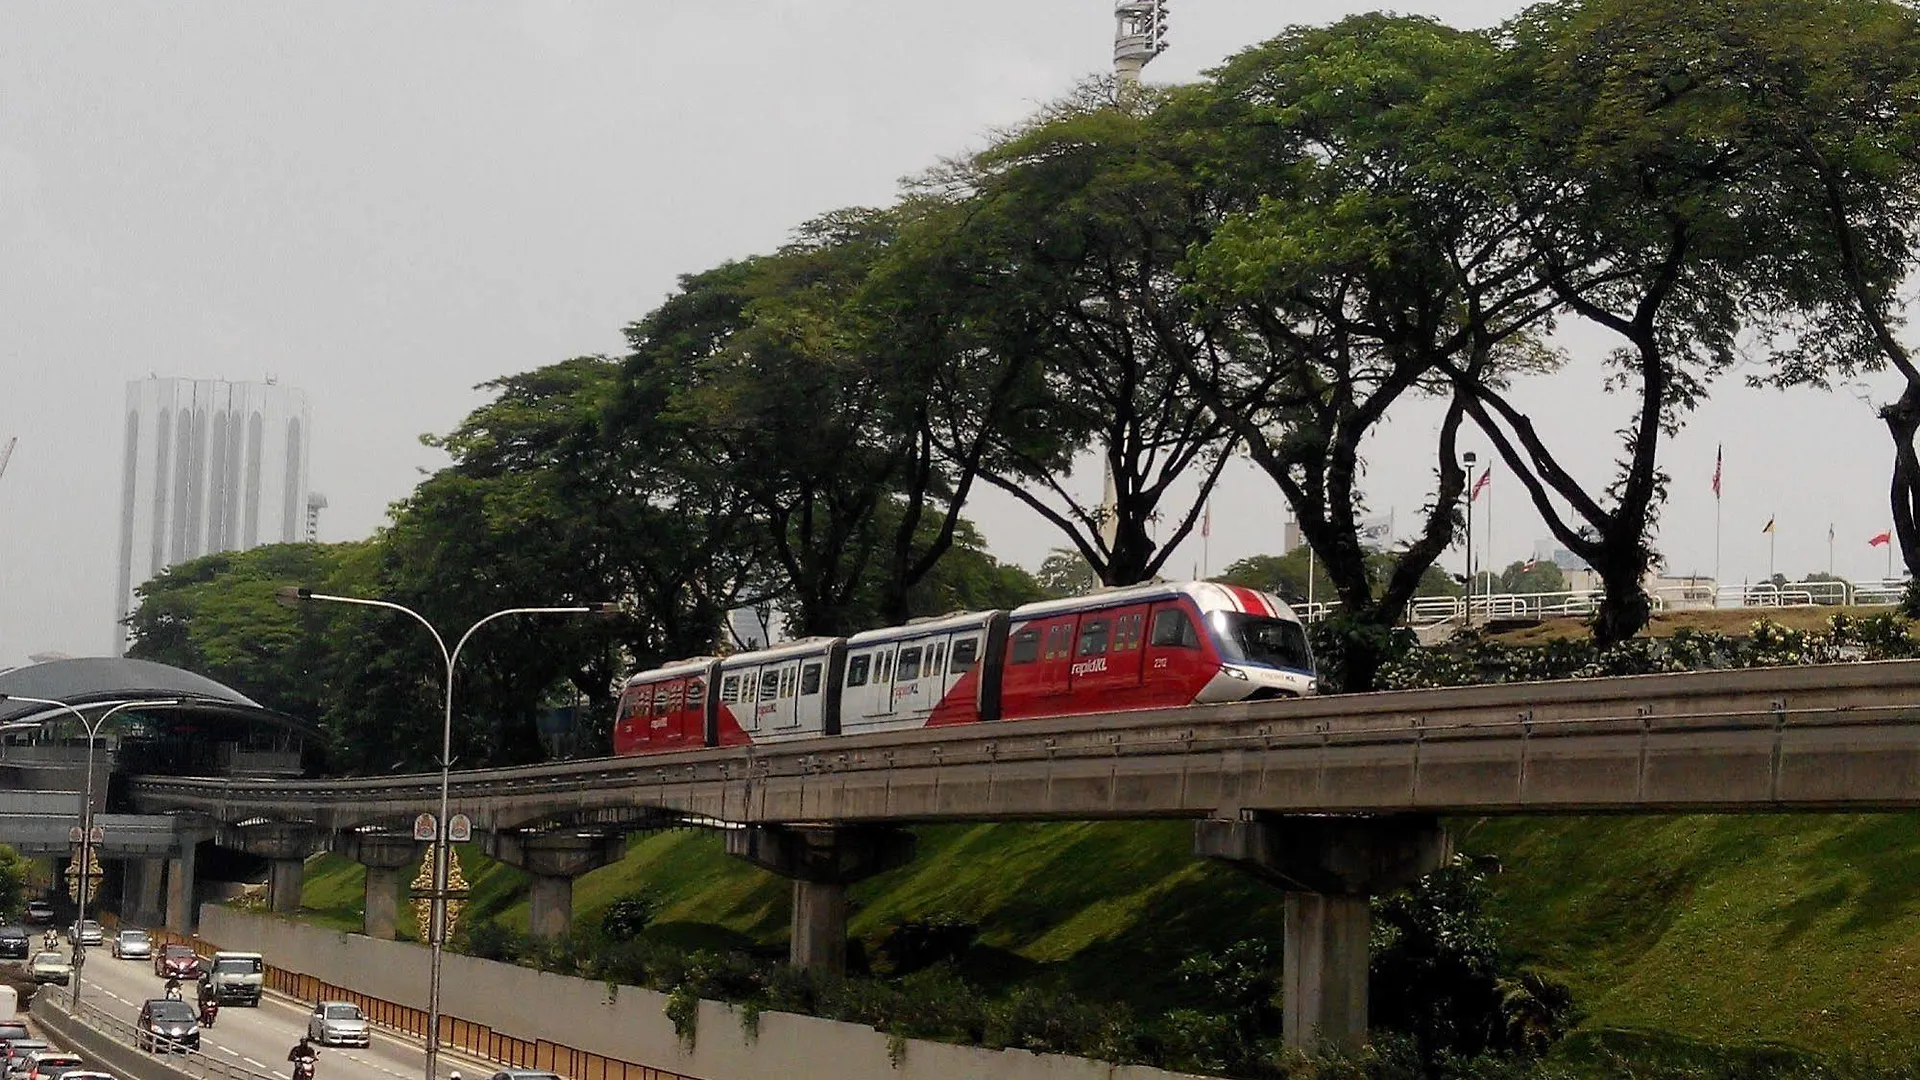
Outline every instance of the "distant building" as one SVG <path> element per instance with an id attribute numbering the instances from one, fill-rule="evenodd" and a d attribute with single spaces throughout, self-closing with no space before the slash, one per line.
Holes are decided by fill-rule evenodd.
<path id="1" fill-rule="evenodd" d="M 1536 539 L 1533 550 L 1533 558 L 1539 562 L 1550 562 L 1564 572 L 1571 571 L 1589 571 L 1588 563 L 1569 550 L 1558 545 L 1557 540 L 1549 539 Z"/>
<path id="2" fill-rule="evenodd" d="M 125 651 L 125 628 L 118 625 L 135 607 L 134 589 L 170 566 L 210 553 L 302 540 L 309 513 L 310 412 L 304 392 L 272 383 L 243 383 L 158 377 L 128 382 L 126 390 L 116 612 L 115 655 Z"/>

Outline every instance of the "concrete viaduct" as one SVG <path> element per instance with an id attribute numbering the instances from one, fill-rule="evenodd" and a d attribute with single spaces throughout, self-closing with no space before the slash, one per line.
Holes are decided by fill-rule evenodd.
<path id="1" fill-rule="evenodd" d="M 830 967 L 844 960 L 847 885 L 912 858 L 911 825 L 947 821 L 1193 818 L 1196 854 L 1238 865 L 1286 890 L 1284 1008 L 1289 1043 L 1356 1042 L 1366 1037 L 1368 895 L 1406 885 L 1449 855 L 1444 815 L 1670 812 L 1880 811 L 1920 807 L 1920 662 L 1905 661 L 1484 686 L 974 725 L 453 774 L 451 804 L 487 836 L 487 849 L 534 874 L 536 930 L 565 929 L 572 878 L 617 857 L 627 831 L 678 823 L 724 828 L 730 853 L 794 880 L 792 959 Z M 210 831 L 218 842 L 273 857 L 275 906 L 297 905 L 300 857 L 331 846 L 369 865 L 368 931 L 391 933 L 393 874 L 416 854 L 401 830 L 437 798 L 438 773 L 349 780 L 133 779 L 135 806 Z"/>

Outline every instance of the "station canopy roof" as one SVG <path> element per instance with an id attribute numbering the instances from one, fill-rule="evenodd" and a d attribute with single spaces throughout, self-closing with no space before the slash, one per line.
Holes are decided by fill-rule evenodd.
<path id="1" fill-rule="evenodd" d="M 72 716 L 63 709 L 18 698 L 36 698 L 63 702 L 91 717 L 124 702 L 149 700 L 174 702 L 151 710 L 124 710 L 115 721 L 137 711 L 142 721 L 153 727 L 205 730 L 211 721 L 242 725 L 261 724 L 310 735 L 318 733 L 310 724 L 264 707 L 228 686 L 191 671 L 151 661 L 128 658 L 81 658 L 54 660 L 0 672 L 0 723 L 43 721 L 54 725 Z"/>

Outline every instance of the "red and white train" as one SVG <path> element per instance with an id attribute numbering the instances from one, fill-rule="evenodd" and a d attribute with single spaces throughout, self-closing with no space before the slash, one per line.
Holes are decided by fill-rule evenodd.
<path id="1" fill-rule="evenodd" d="M 1317 681 L 1303 624 L 1280 599 L 1254 590 L 1206 582 L 1144 585 L 996 611 L 934 617 L 845 637 L 813 638 L 721 658 L 694 658 L 635 674 L 624 685 L 613 735 L 614 753 L 628 755 L 934 726 L 1302 696 L 1317 692 Z"/>

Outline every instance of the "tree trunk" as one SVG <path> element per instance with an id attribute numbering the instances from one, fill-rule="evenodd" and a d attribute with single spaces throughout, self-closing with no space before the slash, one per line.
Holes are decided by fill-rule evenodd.
<path id="1" fill-rule="evenodd" d="M 1898 400 L 1882 408 L 1881 417 L 1887 425 L 1894 444 L 1895 456 L 1890 495 L 1895 541 L 1899 544 L 1903 562 L 1909 574 L 1919 577 L 1920 563 L 1920 455 L 1916 451 L 1915 440 L 1920 431 L 1920 385 L 1909 380 L 1905 391 Z"/>
<path id="2" fill-rule="evenodd" d="M 1604 593 L 1591 630 L 1595 644 L 1601 649 L 1631 638 L 1649 623 L 1652 607 L 1643 587 L 1643 579 L 1651 560 L 1644 539 L 1644 524 L 1636 523 L 1632 526 L 1639 535 L 1632 538 L 1616 538 L 1602 546 L 1599 563 L 1593 568 L 1600 574 Z"/>

